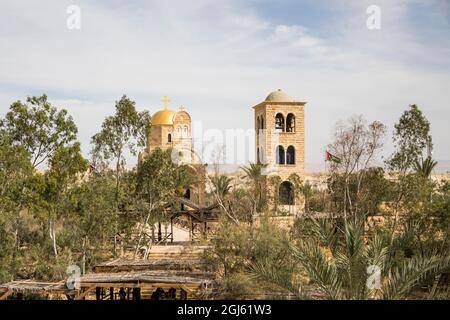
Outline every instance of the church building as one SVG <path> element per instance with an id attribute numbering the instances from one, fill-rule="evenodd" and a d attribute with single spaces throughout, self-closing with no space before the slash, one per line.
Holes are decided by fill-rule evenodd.
<path id="1" fill-rule="evenodd" d="M 177 111 L 169 109 L 170 100 L 167 96 L 162 99 L 163 105 L 163 109 L 158 111 L 152 115 L 150 132 L 147 138 L 146 148 L 139 154 L 139 162 L 147 155 L 150 154 L 157 148 L 163 150 L 172 149 L 172 160 L 180 164 L 186 164 L 189 172 L 193 178 L 193 182 L 191 188 L 187 189 L 184 197 L 198 204 L 203 205 L 205 201 L 206 166 L 198 162 L 193 150 L 192 137 L 192 131 L 191 116 L 182 107 Z"/>

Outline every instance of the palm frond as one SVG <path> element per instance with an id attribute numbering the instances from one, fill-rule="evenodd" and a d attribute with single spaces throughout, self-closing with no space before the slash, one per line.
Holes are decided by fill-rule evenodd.
<path id="1" fill-rule="evenodd" d="M 309 242 L 302 242 L 298 248 L 294 247 L 290 247 L 295 257 L 303 266 L 306 273 L 310 279 L 328 299 L 343 299 L 342 290 L 342 280 L 336 267 L 326 256 L 320 246 Z"/>
<path id="2" fill-rule="evenodd" d="M 422 283 L 424 279 L 435 276 L 450 268 L 450 256 L 443 257 L 438 255 L 423 256 L 417 255 L 406 261 L 403 261 L 400 265 L 393 268 L 389 274 L 387 280 L 383 285 L 383 298 L 386 299 L 395 299 L 394 300 L 403 298 L 415 288 Z"/>
<path id="3" fill-rule="evenodd" d="M 293 279 L 291 274 L 280 271 L 280 269 L 267 262 L 254 262 L 250 267 L 250 271 L 253 277 L 255 278 L 274 285 L 290 293 L 299 299 L 304 300 L 312 299 L 305 291 L 302 285 L 298 282 Z"/>

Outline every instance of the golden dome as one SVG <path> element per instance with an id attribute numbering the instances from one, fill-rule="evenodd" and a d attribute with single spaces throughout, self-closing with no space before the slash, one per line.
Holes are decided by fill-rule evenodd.
<path id="1" fill-rule="evenodd" d="M 176 113 L 176 111 L 168 110 L 169 109 L 165 109 L 157 112 L 152 116 L 151 120 L 151 124 L 154 125 L 173 125 L 173 120 L 174 116 Z"/>
<path id="2" fill-rule="evenodd" d="M 269 94 L 265 100 L 267 102 L 294 102 L 294 100 L 286 93 L 280 89 Z"/>

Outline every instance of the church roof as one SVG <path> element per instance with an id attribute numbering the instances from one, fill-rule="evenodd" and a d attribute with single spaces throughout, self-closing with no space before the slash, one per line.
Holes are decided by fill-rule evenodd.
<path id="1" fill-rule="evenodd" d="M 272 92 L 266 97 L 265 101 L 268 102 L 294 102 L 294 100 L 286 93 L 280 89 L 277 90 Z"/>
<path id="2" fill-rule="evenodd" d="M 166 109 L 156 112 L 152 117 L 152 125 L 173 125 L 173 119 L 175 115 L 178 112 L 167 109 Z"/>

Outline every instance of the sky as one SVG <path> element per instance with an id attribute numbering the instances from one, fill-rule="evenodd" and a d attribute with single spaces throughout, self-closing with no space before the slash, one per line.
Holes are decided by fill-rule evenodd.
<path id="1" fill-rule="evenodd" d="M 333 131 L 337 121 L 343 121 L 354 115 L 362 115 L 369 121 L 379 120 L 388 126 L 384 156 L 392 152 L 391 136 L 394 124 L 410 104 L 418 104 L 431 123 L 434 142 L 434 159 L 450 161 L 450 137 L 448 124 L 450 117 L 450 0 L 387 0 L 271 1 L 261 0 L 119 1 L 45 0 L 35 1 L 0 1 L 0 117 L 4 116 L 13 101 L 24 100 L 29 96 L 47 94 L 52 104 L 67 109 L 77 124 L 83 152 L 88 155 L 90 148 L 90 137 L 98 131 L 104 118 L 114 113 L 114 104 L 124 93 L 136 102 L 137 108 L 153 113 L 161 109 L 161 98 L 166 95 L 172 99 L 171 108 L 177 109 L 181 104 L 204 129 L 253 129 L 253 106 L 264 100 L 271 91 L 281 88 L 296 100 L 307 102 L 305 114 L 306 158 L 307 168 L 323 163 L 324 147 L 333 140 Z M 380 7 L 380 29 L 369 29 L 366 23 L 371 14 L 366 11 L 371 4 Z M 66 8 L 75 4 L 80 10 L 80 29 L 68 29 L 67 21 L 71 14 Z M 128 157 L 128 164 L 136 163 L 135 157 Z"/>

